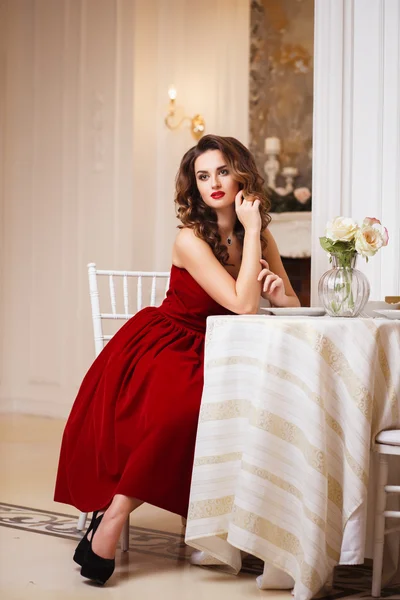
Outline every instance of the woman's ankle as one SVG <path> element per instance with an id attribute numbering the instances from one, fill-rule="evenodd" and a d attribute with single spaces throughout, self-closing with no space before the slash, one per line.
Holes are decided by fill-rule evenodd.
<path id="1" fill-rule="evenodd" d="M 114 558 L 115 556 L 117 546 L 122 530 L 122 529 L 127 517 L 123 515 L 113 514 L 115 515 L 107 515 L 107 510 L 102 521 L 92 541 L 92 549 L 94 553 L 103 558 L 110 559 Z"/>

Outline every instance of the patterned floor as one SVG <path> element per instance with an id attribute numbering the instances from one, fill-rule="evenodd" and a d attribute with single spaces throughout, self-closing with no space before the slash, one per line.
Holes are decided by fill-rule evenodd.
<path id="1" fill-rule="evenodd" d="M 38 534 L 60 537 L 78 541 L 82 534 L 76 530 L 77 517 L 69 515 L 14 505 L 10 504 L 0 503 L 0 526 L 27 531 Z M 130 526 L 130 551 L 179 560 L 188 560 L 192 550 L 185 544 L 183 535 L 145 528 Z M 317 600 L 330 600 L 350 598 L 354 599 L 361 598 L 367 600 L 371 599 L 370 593 L 371 583 L 371 564 L 349 567 L 340 566 L 335 571 L 333 590 L 327 595 L 319 595 Z M 242 571 L 257 576 L 262 572 L 263 565 L 261 561 L 254 557 L 248 557 L 244 560 Z M 400 600 L 400 585 L 388 585 L 382 593 L 382 598 L 389 598 L 393 600 Z"/>

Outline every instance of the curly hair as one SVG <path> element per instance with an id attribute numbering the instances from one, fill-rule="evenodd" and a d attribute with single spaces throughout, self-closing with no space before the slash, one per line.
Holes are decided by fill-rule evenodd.
<path id="1" fill-rule="evenodd" d="M 263 186 L 264 180 L 258 172 L 253 156 L 245 146 L 233 137 L 222 137 L 214 135 L 206 135 L 200 139 L 196 146 L 187 151 L 183 157 L 176 178 L 176 189 L 175 200 L 177 217 L 182 223 L 178 228 L 188 227 L 194 230 L 195 235 L 208 243 L 217 259 L 224 265 L 228 264 L 229 256 L 227 246 L 223 244 L 218 230 L 217 215 L 214 209 L 206 205 L 202 199 L 198 189 L 195 174 L 194 164 L 197 158 L 204 153 L 211 150 L 219 150 L 224 156 L 234 178 L 239 184 L 245 195 L 256 195 L 260 200 L 260 211 L 262 224 L 260 232 L 260 239 L 263 251 L 266 247 L 267 243 L 263 234 L 271 219 L 268 213 L 270 206 L 270 201 Z M 243 246 L 244 228 L 237 216 L 234 228 L 234 234 Z"/>

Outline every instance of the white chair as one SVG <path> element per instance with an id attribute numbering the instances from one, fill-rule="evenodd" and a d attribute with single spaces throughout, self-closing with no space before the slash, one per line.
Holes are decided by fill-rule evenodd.
<path id="1" fill-rule="evenodd" d="M 126 321 L 140 310 L 146 306 L 156 306 L 157 300 L 161 301 L 165 296 L 169 286 L 170 272 L 129 271 L 107 270 L 98 270 L 94 262 L 88 265 L 89 287 L 96 358 L 100 353 L 106 344 L 114 335 L 105 335 L 103 328 L 103 320 L 114 320 Z M 100 306 L 100 295 L 104 293 L 99 282 L 99 278 L 108 278 L 109 305 L 110 309 L 108 312 L 102 312 Z M 129 549 L 129 520 L 128 518 L 121 535 L 121 550 L 125 552 Z M 83 530 L 86 524 L 87 514 L 82 512 L 78 518 L 77 530 Z M 136 289 L 136 297 L 135 308 L 133 311 L 129 292 L 132 284 Z M 144 298 L 144 283 L 147 279 L 151 285 L 147 302 Z M 165 281 L 161 290 L 156 288 L 158 280 Z M 115 283 L 122 279 L 122 290 L 120 285 Z M 119 299 L 118 291 L 123 296 Z"/>
<path id="2" fill-rule="evenodd" d="M 372 585 L 372 597 L 380 597 L 381 591 L 382 570 L 383 562 L 384 536 L 389 533 L 396 531 L 400 531 L 400 525 L 385 529 L 385 518 L 396 518 L 400 519 L 400 511 L 396 511 L 386 510 L 386 502 L 387 494 L 392 493 L 400 494 L 400 485 L 387 485 L 388 479 L 388 455 L 398 455 L 397 461 L 400 469 L 400 430 L 388 430 L 379 432 L 376 438 L 376 444 L 374 449 L 379 455 L 378 482 L 377 488 L 376 507 L 374 530 L 373 570 Z"/>

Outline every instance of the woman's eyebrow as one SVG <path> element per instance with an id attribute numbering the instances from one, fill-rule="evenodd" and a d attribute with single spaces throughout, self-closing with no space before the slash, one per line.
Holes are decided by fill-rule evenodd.
<path id="1" fill-rule="evenodd" d="M 218 169 L 215 170 L 220 170 L 227 167 L 227 165 L 223 165 L 216 168 Z M 208 173 L 208 171 L 206 170 L 200 170 L 196 172 L 198 173 L 196 174 L 203 173 Z"/>

